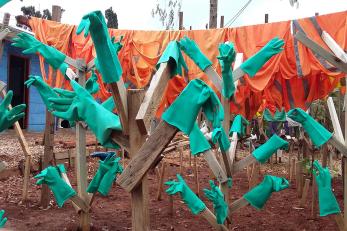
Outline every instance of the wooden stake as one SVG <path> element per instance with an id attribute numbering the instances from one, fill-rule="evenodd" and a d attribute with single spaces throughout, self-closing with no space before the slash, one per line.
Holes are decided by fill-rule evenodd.
<path id="1" fill-rule="evenodd" d="M 159 202 L 161 199 L 161 193 L 163 190 L 163 186 L 165 173 L 166 163 L 165 161 L 162 161 L 162 164 L 160 172 L 159 180 L 158 184 L 157 199 Z"/>
<path id="2" fill-rule="evenodd" d="M 181 146 L 179 147 L 180 161 L 180 174 L 183 178 L 183 146 Z"/>
<path id="3" fill-rule="evenodd" d="M 309 190 L 310 183 L 310 179 L 306 179 L 305 182 L 303 190 L 302 197 L 300 201 L 300 206 L 303 207 L 304 207 L 305 203 L 306 205 L 307 199 L 307 198 Z"/>
<path id="4" fill-rule="evenodd" d="M 199 194 L 199 184 L 198 169 L 197 162 L 197 158 L 194 154 L 194 170 L 195 186 L 195 192 L 198 196 Z"/>
<path id="5" fill-rule="evenodd" d="M 202 211 L 199 215 L 200 215 L 206 219 L 212 227 L 216 229 L 217 230 L 228 231 L 228 228 L 226 226 L 217 224 L 217 221 L 215 216 L 206 206 L 206 209 Z"/>

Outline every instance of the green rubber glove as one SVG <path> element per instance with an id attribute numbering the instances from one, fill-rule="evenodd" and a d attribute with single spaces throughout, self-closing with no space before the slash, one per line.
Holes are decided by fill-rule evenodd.
<path id="1" fill-rule="evenodd" d="M 113 112 L 113 111 L 116 107 L 113 96 L 110 97 L 101 104 L 104 108 L 111 112 Z"/>
<path id="2" fill-rule="evenodd" d="M 111 152 L 105 159 L 106 160 L 99 160 L 99 167 L 94 177 L 90 183 L 87 189 L 87 192 L 91 193 L 95 193 L 97 191 L 104 196 L 107 196 L 112 186 L 112 185 L 116 178 L 117 173 L 122 173 L 123 169 L 121 165 L 119 163 L 120 157 L 116 158 L 115 152 Z"/>
<path id="3" fill-rule="evenodd" d="M 219 45 L 219 56 L 217 56 L 217 58 L 221 67 L 222 74 L 223 84 L 222 94 L 224 97 L 229 99 L 234 93 L 235 92 L 235 88 L 232 71 L 231 66 L 235 59 L 236 55 L 235 48 L 234 50 L 234 45 L 231 43 L 227 44 L 223 43 Z"/>
<path id="4" fill-rule="evenodd" d="M 8 108 L 11 103 L 13 95 L 13 91 L 9 91 L 1 102 L 0 105 L 0 132 L 1 132 L 10 127 L 16 122 L 22 118 L 23 118 L 25 114 L 24 111 L 26 107 L 26 105 L 24 104 L 18 105 L 14 107 L 10 110 Z"/>
<path id="5" fill-rule="evenodd" d="M 115 41 L 115 37 L 112 37 L 111 40 L 114 47 L 116 51 L 117 55 L 118 55 L 119 52 L 123 46 L 121 43 L 121 42 L 123 38 L 123 36 L 120 36 L 120 40 L 116 42 L 113 41 Z M 95 65 L 95 67 L 100 73 L 100 66 L 97 56 L 94 61 Z"/>
<path id="6" fill-rule="evenodd" d="M 72 79 L 70 83 L 76 95 L 71 103 L 68 101 L 68 110 L 61 111 L 61 98 L 49 98 L 49 102 L 51 102 L 54 110 L 53 115 L 60 118 L 70 121 L 84 121 L 95 135 L 97 139 L 101 144 L 102 146 L 112 148 L 120 148 L 111 138 L 111 134 L 113 130 L 122 130 L 121 126 L 120 121 L 118 116 L 109 111 L 96 102 L 90 93 Z M 57 108 L 56 105 L 60 105 Z"/>
<path id="7" fill-rule="evenodd" d="M 40 94 L 41 98 L 49 111 L 52 111 L 52 106 L 50 102 L 49 103 L 48 98 L 54 97 L 58 97 L 57 93 L 43 80 L 41 76 L 38 76 L 30 75 L 28 80 L 25 83 L 26 87 L 28 88 L 32 86 L 34 86 Z"/>
<path id="8" fill-rule="evenodd" d="M 4 226 L 7 221 L 7 217 L 3 217 L 5 212 L 6 211 L 2 210 L 0 212 L 0 229 L 4 227 Z"/>
<path id="9" fill-rule="evenodd" d="M 99 86 L 98 81 L 97 83 L 98 78 L 94 71 L 95 70 L 92 70 L 92 74 L 88 80 L 87 80 L 85 84 L 85 88 L 89 93 L 93 95 L 94 94 L 98 92 L 99 90 Z"/>
<path id="10" fill-rule="evenodd" d="M 34 177 L 34 178 L 38 179 L 37 183 L 35 184 L 39 185 L 43 184 L 47 184 L 48 186 L 52 191 L 57 203 L 59 207 L 62 207 L 66 200 L 67 200 L 71 197 L 76 195 L 76 193 L 61 177 L 59 173 L 58 168 L 50 166 L 45 169 L 41 171 L 42 172 Z"/>
<path id="11" fill-rule="evenodd" d="M 273 154 L 279 149 L 285 149 L 287 150 L 289 146 L 288 142 L 284 140 L 275 134 L 267 141 L 267 142 L 260 146 L 255 150 L 254 150 L 252 154 L 257 161 L 263 164 L 264 163 L 270 158 L 272 154 Z"/>
<path id="12" fill-rule="evenodd" d="M 201 200 L 189 187 L 181 176 L 180 174 L 175 175 L 177 176 L 178 181 L 169 181 L 164 184 L 169 186 L 169 188 L 165 192 L 169 194 L 167 195 L 173 195 L 177 193 L 179 193 L 181 197 L 184 202 L 189 208 L 194 215 L 196 215 L 206 209 L 206 206 Z"/>
<path id="13" fill-rule="evenodd" d="M 185 36 L 179 42 L 180 49 L 184 51 L 186 55 L 190 57 L 199 68 L 203 71 L 205 71 L 206 68 L 212 65 L 212 62 L 203 54 L 198 46 L 195 42 L 195 41 Z"/>
<path id="14" fill-rule="evenodd" d="M 210 184 L 211 190 L 207 189 L 208 188 L 203 189 L 203 191 L 205 195 L 213 204 L 214 209 L 216 214 L 217 222 L 219 224 L 223 224 L 228 214 L 228 206 L 224 199 L 224 195 L 220 190 L 214 183 L 211 179 L 210 182 L 209 180 Z"/>
<path id="15" fill-rule="evenodd" d="M 201 107 L 205 115 L 210 122 L 211 121 L 213 127 L 221 127 L 221 122 L 224 118 L 224 113 L 223 108 L 217 96 L 213 90 L 205 83 L 199 79 L 195 79 L 189 82 L 189 83 L 168 109 L 162 114 L 162 119 L 168 123 L 176 127 L 183 132 L 188 135 L 189 135 L 192 130 L 198 114 Z"/>
<path id="16" fill-rule="evenodd" d="M 230 147 L 230 142 L 227 135 L 226 134 L 224 128 L 220 127 L 219 128 L 215 128 L 212 133 L 212 141 L 213 143 L 217 143 L 217 141 L 222 152 L 223 151 L 228 151 Z"/>
<path id="17" fill-rule="evenodd" d="M 271 39 L 265 46 L 254 55 L 252 56 L 240 65 L 240 68 L 251 77 L 255 76 L 256 74 L 263 65 L 273 56 L 279 53 L 283 50 L 284 41 L 283 40 L 278 38 L 279 37 L 274 37 L 276 38 Z"/>
<path id="18" fill-rule="evenodd" d="M 120 157 L 113 159 L 109 164 L 109 168 L 102 179 L 98 188 L 98 192 L 104 196 L 107 196 L 109 193 L 111 189 L 113 182 L 115 182 L 117 174 L 119 173 L 120 175 L 123 171 L 123 167 L 122 167 L 119 162 L 121 158 Z"/>
<path id="19" fill-rule="evenodd" d="M 286 114 L 284 110 L 282 108 L 282 111 L 278 111 L 277 108 L 275 113 L 272 117 L 272 115 L 269 109 L 267 108 L 265 108 L 263 115 L 264 120 L 270 122 L 285 122 L 286 120 Z"/>
<path id="20" fill-rule="evenodd" d="M 249 124 L 248 120 L 247 120 L 241 115 L 236 115 L 234 119 L 231 127 L 229 132 L 229 136 L 232 136 L 233 132 L 237 132 L 239 138 L 245 136 L 246 132 L 246 128 Z"/>
<path id="21" fill-rule="evenodd" d="M 182 77 L 182 66 L 188 72 L 188 68 L 183 57 L 177 41 L 171 41 L 167 46 L 159 60 L 156 66 L 157 69 L 159 69 L 160 64 L 163 63 L 167 62 L 171 62 L 173 67 L 171 71 L 171 76 L 174 76 L 178 74 Z"/>
<path id="22" fill-rule="evenodd" d="M 49 46 L 41 42 L 34 37 L 26 33 L 23 32 L 18 34 L 16 38 L 13 39 L 12 47 L 13 46 L 18 47 L 24 49 L 23 54 L 29 54 L 38 53 L 42 55 L 47 63 L 53 67 L 56 71 L 58 69 L 65 75 L 68 65 L 64 62 L 66 57 L 66 55 L 55 48 L 51 46 Z"/>
<path id="23" fill-rule="evenodd" d="M 265 176 L 262 182 L 245 194 L 244 194 L 243 198 L 249 202 L 252 206 L 258 209 L 262 209 L 265 204 L 270 197 L 273 192 L 278 192 L 289 187 L 289 182 L 284 178 L 269 175 L 265 175 Z"/>
<path id="24" fill-rule="evenodd" d="M 0 7 L 4 6 L 6 4 L 12 0 L 0 0 Z M 1 225 L 0 227 L 1 229 Z"/>
<path id="25" fill-rule="evenodd" d="M 193 128 L 190 133 L 189 136 L 191 155 L 196 155 L 203 152 L 208 150 L 212 148 L 211 147 L 209 143 L 200 130 L 198 125 L 195 121 Z"/>
<path id="26" fill-rule="evenodd" d="M 338 203 L 333 193 L 331 185 L 331 176 L 328 168 L 327 167 L 323 168 L 316 159 L 313 164 L 314 175 L 317 183 L 318 191 L 319 206 L 320 212 L 320 216 L 326 216 L 332 214 L 341 213 Z"/>
<path id="27" fill-rule="evenodd" d="M 109 35 L 107 26 L 104 17 L 100 11 L 94 11 L 84 16 L 76 31 L 79 35 L 83 30 L 85 38 L 90 32 L 92 40 L 93 40 L 98 60 L 98 69 L 100 72 L 105 83 L 114 83 L 118 81 L 122 75 L 122 69 L 118 58 L 116 49 Z"/>
<path id="28" fill-rule="evenodd" d="M 291 110 L 287 113 L 288 117 L 297 122 L 301 124 L 311 139 L 314 145 L 318 148 L 324 144 L 331 138 L 333 134 L 331 133 L 323 126 L 304 111 L 300 108 L 296 108 Z"/>

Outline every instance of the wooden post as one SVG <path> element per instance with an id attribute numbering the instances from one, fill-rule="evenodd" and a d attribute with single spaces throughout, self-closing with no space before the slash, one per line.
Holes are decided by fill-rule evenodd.
<path id="1" fill-rule="evenodd" d="M 303 190 L 302 197 L 300 201 L 300 206 L 303 207 L 304 207 L 307 201 L 307 197 L 309 192 L 310 180 L 311 179 L 306 179 L 305 182 Z"/>
<path id="2" fill-rule="evenodd" d="M 164 161 L 162 161 L 162 164 L 161 169 L 159 174 L 158 187 L 157 196 L 157 200 L 160 201 L 161 199 L 161 195 L 163 188 L 164 178 L 165 174 L 166 162 Z"/>
<path id="3" fill-rule="evenodd" d="M 141 230 L 150 230 L 149 221 L 149 211 L 148 204 L 149 200 L 148 183 L 147 174 L 145 174 L 143 178 L 141 183 L 131 191 L 132 217 L 132 230 L 136 231 Z M 143 90 L 128 90 L 127 98 L 128 106 L 129 137 L 130 150 L 129 154 L 131 159 L 137 154 L 140 148 L 145 141 L 147 136 L 142 135 L 137 123 L 135 119 L 141 104 L 143 100 L 145 95 Z"/>
<path id="4" fill-rule="evenodd" d="M 89 202 L 89 197 L 86 191 L 87 187 L 87 178 L 88 170 L 87 172 L 86 149 L 86 130 L 78 121 L 76 124 L 76 153 L 75 162 L 76 166 L 77 190 L 79 197 L 86 202 Z M 80 214 L 80 229 L 84 231 L 90 231 L 90 213 L 82 211 Z M 78 71 L 79 84 L 84 87 L 86 80 L 86 72 L 79 70 Z M 86 65 L 84 60 L 78 59 L 77 61 L 82 65 Z"/>
<path id="5" fill-rule="evenodd" d="M 265 15 L 265 23 L 268 23 L 269 21 L 269 14 L 267 12 Z"/>
<path id="6" fill-rule="evenodd" d="M 181 10 L 179 13 L 179 30 L 183 30 L 183 13 Z"/>
<path id="7" fill-rule="evenodd" d="M 62 9 L 61 7 L 56 5 L 52 5 L 52 21 L 56 21 L 59 22 L 61 21 L 62 13 Z"/>
<path id="8" fill-rule="evenodd" d="M 217 28 L 217 18 L 218 0 L 210 0 L 210 11 L 209 22 L 209 26 L 210 30 L 212 28 Z"/>
<path id="9" fill-rule="evenodd" d="M 193 169 L 195 181 L 195 192 L 198 196 L 199 194 L 199 180 L 198 173 L 197 158 L 195 154 L 193 158 L 194 160 L 194 169 Z"/>
<path id="10" fill-rule="evenodd" d="M 223 28 L 224 26 L 224 16 L 221 16 L 220 19 L 220 28 Z"/>
<path id="11" fill-rule="evenodd" d="M 344 190 L 343 189 L 344 201 L 343 199 L 344 209 L 343 213 L 344 215 L 344 227 L 347 227 L 347 158 L 342 158 L 342 160 L 344 163 L 344 167 L 343 182 L 344 182 L 343 186 Z M 345 122 L 344 120 L 345 127 L 344 125 L 345 131 L 345 141 L 344 143 L 346 147 L 347 145 L 347 109 L 346 111 L 347 105 L 347 91 L 345 94 L 345 101 L 344 99 L 345 107 Z M 346 79 L 346 84 L 347 82 L 347 77 L 345 77 Z"/>

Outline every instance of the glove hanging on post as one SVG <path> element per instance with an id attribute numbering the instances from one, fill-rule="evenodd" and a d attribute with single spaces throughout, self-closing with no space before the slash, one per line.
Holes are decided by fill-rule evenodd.
<path id="1" fill-rule="evenodd" d="M 242 138 L 246 133 L 246 128 L 249 124 L 249 122 L 241 115 L 236 115 L 234 119 L 231 128 L 230 126 L 229 136 L 230 136 L 234 133 L 232 132 L 237 132 L 239 138 Z"/>
<path id="2" fill-rule="evenodd" d="M 56 70 L 59 69 L 65 77 L 65 75 L 66 71 L 68 67 L 68 65 L 64 62 L 66 57 L 66 55 L 55 48 L 51 46 L 49 46 L 41 42 L 34 37 L 26 33 L 22 32 L 17 35 L 13 40 L 12 46 L 18 47 L 24 49 L 23 54 L 31 54 L 38 53 L 43 56 L 46 62 L 50 65 Z"/>
<path id="3" fill-rule="evenodd" d="M 221 67 L 221 68 L 223 83 L 222 95 L 226 98 L 228 99 L 232 97 L 235 91 L 235 88 L 231 66 L 235 59 L 236 55 L 235 48 L 234 50 L 234 45 L 231 43 L 227 44 L 223 43 L 219 45 L 219 56 L 217 56 L 217 58 Z"/>
<path id="4" fill-rule="evenodd" d="M 100 88 L 99 89 L 99 85 L 97 81 L 98 79 L 97 75 L 96 75 L 94 70 L 92 70 L 92 74 L 86 82 L 85 84 L 85 88 L 89 93 L 93 95 L 94 94 L 98 92 Z"/>
<path id="5" fill-rule="evenodd" d="M 276 37 L 272 39 L 271 39 L 263 48 L 240 65 L 240 68 L 251 77 L 254 77 L 256 74 L 267 61 L 273 56 L 279 53 L 283 50 L 284 42 L 283 40 Z"/>
<path id="6" fill-rule="evenodd" d="M 38 76 L 30 75 L 28 80 L 24 83 L 28 89 L 29 88 L 32 86 L 34 86 L 40 94 L 41 98 L 49 111 L 52 111 L 53 109 L 50 102 L 48 100 L 49 98 L 58 97 L 58 94 L 43 80 L 41 76 Z"/>
<path id="7" fill-rule="evenodd" d="M 167 195 L 173 195 L 177 193 L 179 193 L 181 197 L 184 202 L 189 208 L 194 215 L 196 215 L 206 209 L 206 206 L 201 200 L 189 187 L 181 176 L 180 174 L 175 175 L 177 176 L 178 181 L 169 181 L 164 184 L 169 186 L 169 188 L 165 192 L 169 194 Z"/>
<path id="8" fill-rule="evenodd" d="M 213 204 L 214 209 L 216 214 L 217 222 L 218 224 L 222 224 L 224 223 L 226 218 L 228 215 L 228 206 L 224 199 L 224 195 L 220 190 L 214 183 L 211 179 L 210 182 L 209 180 L 210 184 L 211 190 L 207 189 L 208 188 L 203 189 L 205 195 Z"/>
<path id="9" fill-rule="evenodd" d="M 178 74 L 182 77 L 182 68 L 184 68 L 188 72 L 188 68 L 182 55 L 181 51 L 179 47 L 179 43 L 176 41 L 171 41 L 167 46 L 160 58 L 156 66 L 158 70 L 161 63 L 165 63 L 167 62 L 172 64 L 171 76 L 174 76 Z"/>
<path id="10" fill-rule="evenodd" d="M 108 29 L 103 15 L 100 11 L 94 11 L 84 16 L 81 21 L 77 29 L 76 33 L 79 34 L 83 31 L 86 38 L 90 31 L 91 38 L 92 38 L 97 56 L 98 63 L 97 68 L 100 72 L 105 83 L 114 83 L 118 81 L 122 75 L 122 68 L 119 61 L 116 48 L 111 39 L 109 35 Z"/>
<path id="11" fill-rule="evenodd" d="M 224 118 L 224 111 L 222 106 L 217 96 L 213 90 L 205 83 L 201 80 L 195 79 L 189 82 L 189 83 L 181 93 L 175 100 L 167 110 L 162 114 L 162 119 L 168 123 L 176 127 L 187 135 L 189 135 L 193 128 L 198 114 L 201 108 L 205 114 L 208 120 L 211 121 L 213 128 L 219 127 L 221 126 L 221 122 Z M 179 111 L 181 113 L 176 113 Z"/>
<path id="12" fill-rule="evenodd" d="M 6 222 L 7 222 L 7 217 L 3 217 L 5 212 L 6 211 L 2 210 L 0 212 L 0 229 L 4 227 Z"/>
<path id="13" fill-rule="evenodd" d="M 212 133 L 212 141 L 213 143 L 217 143 L 217 141 L 222 152 L 223 151 L 228 151 L 230 147 L 230 142 L 227 135 L 226 134 L 224 128 L 220 127 L 219 128 L 215 128 Z"/>
<path id="14" fill-rule="evenodd" d="M 252 206 L 258 209 L 262 209 L 265 204 L 270 197 L 273 192 L 278 192 L 289 187 L 289 182 L 284 178 L 269 175 L 265 175 L 265 176 L 262 182 L 256 186 L 244 195 L 243 198 L 249 202 Z"/>
<path id="15" fill-rule="evenodd" d="M 190 57 L 199 68 L 203 71 L 205 71 L 206 68 L 212 65 L 212 62 L 203 54 L 198 46 L 195 42 L 195 41 L 185 36 L 179 42 L 180 49 L 184 51 L 186 55 Z"/>
<path id="16" fill-rule="evenodd" d="M 196 155 L 203 152 L 208 150 L 212 148 L 211 147 L 209 143 L 206 139 L 205 137 L 200 130 L 198 125 L 195 121 L 193 128 L 190 133 L 189 136 L 189 140 L 191 153 L 192 155 Z"/>
<path id="17" fill-rule="evenodd" d="M 97 139 L 101 144 L 102 146 L 112 148 L 119 148 L 119 146 L 112 140 L 111 135 L 112 131 L 115 130 L 121 131 L 121 126 L 120 122 L 119 117 L 106 109 L 101 105 L 95 101 L 93 97 L 82 87 L 78 83 L 71 79 L 70 84 L 74 90 L 75 96 L 72 101 L 68 102 L 65 106 L 69 108 L 66 110 L 60 110 L 63 106 L 60 98 L 49 98 L 49 102 L 51 102 L 54 110 L 53 115 L 66 120 L 71 121 L 85 121 L 88 126 L 95 135 Z"/>
<path id="18" fill-rule="evenodd" d="M 59 171 L 59 169 L 55 167 L 50 166 L 45 169 L 41 171 L 42 172 L 34 177 L 34 178 L 38 179 L 37 183 L 35 184 L 39 185 L 43 184 L 47 184 L 53 193 L 54 196 L 59 207 L 62 207 L 66 200 L 76 195 L 76 192 L 62 179 L 61 178 Z"/>
<path id="19" fill-rule="evenodd" d="M 328 216 L 326 215 L 341 213 L 338 203 L 333 193 L 331 185 L 331 176 L 328 168 L 327 167 L 323 168 L 316 159 L 313 164 L 314 175 L 317 183 L 318 193 L 319 204 L 320 216 Z"/>
<path id="20" fill-rule="evenodd" d="M 13 95 L 13 91 L 9 91 L 6 95 L 5 97 L 0 104 L 0 132 L 1 132 L 10 127 L 16 122 L 24 117 L 25 113 L 24 112 L 26 105 L 24 104 L 18 105 L 13 108 L 10 111 L 8 108 L 11 103 Z"/>
<path id="21" fill-rule="evenodd" d="M 286 120 L 286 114 L 284 110 L 282 108 L 282 111 L 278 111 L 276 107 L 276 111 L 274 115 L 272 117 L 272 115 L 269 109 L 267 108 L 265 108 L 263 115 L 264 120 L 268 122 L 285 122 Z"/>
<path id="22" fill-rule="evenodd" d="M 333 134 L 331 133 L 323 126 L 304 111 L 300 108 L 296 108 L 291 110 L 287 113 L 288 117 L 297 122 L 302 124 L 303 127 L 309 136 L 315 146 L 318 148 L 324 144 L 331 138 Z"/>
<path id="23" fill-rule="evenodd" d="M 287 150 L 289 146 L 288 142 L 284 140 L 275 134 L 267 141 L 267 142 L 260 146 L 255 150 L 254 150 L 252 154 L 257 161 L 263 164 L 264 163 L 270 158 L 273 153 L 274 153 L 279 149 L 285 149 Z"/>

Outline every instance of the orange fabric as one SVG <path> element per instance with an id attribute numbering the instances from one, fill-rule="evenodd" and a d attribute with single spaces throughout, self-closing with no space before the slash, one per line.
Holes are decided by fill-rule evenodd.
<path id="1" fill-rule="evenodd" d="M 293 107 L 307 108 L 313 100 L 323 98 L 335 88 L 344 74 L 326 69 L 308 48 L 298 42 L 299 55 L 303 76 L 298 77 L 294 48 L 294 39 L 291 33 L 291 21 L 281 22 L 233 28 L 206 30 L 174 31 L 159 31 L 109 30 L 111 36 L 115 36 L 117 40 L 123 35 L 123 47 L 119 53 L 119 57 L 123 70 L 123 80 L 130 83 L 137 88 L 143 88 L 147 86 L 155 70 L 156 63 L 169 42 L 174 39 L 178 40 L 186 35 L 196 41 L 202 51 L 212 62 L 215 69 L 220 73 L 220 68 L 217 60 L 218 50 L 218 44 L 228 41 L 234 42 L 237 52 L 244 54 L 244 59 L 248 58 L 258 51 L 271 39 L 276 36 L 282 38 L 285 42 L 284 51 L 270 59 L 254 78 L 246 76 L 241 79 L 231 103 L 231 112 L 240 113 L 249 119 L 262 107 L 275 107 L 280 109 L 283 107 L 287 110 Z M 39 40 L 55 47 L 74 59 L 83 58 L 87 63 L 95 57 L 95 53 L 90 35 L 86 38 L 81 35 L 76 35 L 76 26 L 66 25 L 35 18 L 31 18 L 30 23 L 36 36 Z M 347 26 L 346 20 L 347 11 L 327 15 L 317 16 L 317 20 L 320 26 L 332 36 L 343 49 L 347 48 L 346 34 Z M 169 83 L 157 114 L 159 117 L 164 109 L 172 103 L 186 85 L 186 81 L 181 77 L 175 77 Z M 299 23 L 307 35 L 322 46 L 328 49 L 313 26 L 312 22 L 308 19 L 299 19 Z M 183 75 L 190 80 L 200 78 L 212 86 L 208 79 L 188 57 L 184 55 L 189 71 Z M 99 76 L 99 82 L 101 86 L 101 90 L 97 96 L 103 100 L 111 95 Z M 59 76 L 56 80 L 55 86 L 69 88 L 68 84 Z M 51 71 L 47 78 L 42 61 L 41 68 L 43 76 L 48 82 L 52 83 Z"/>

